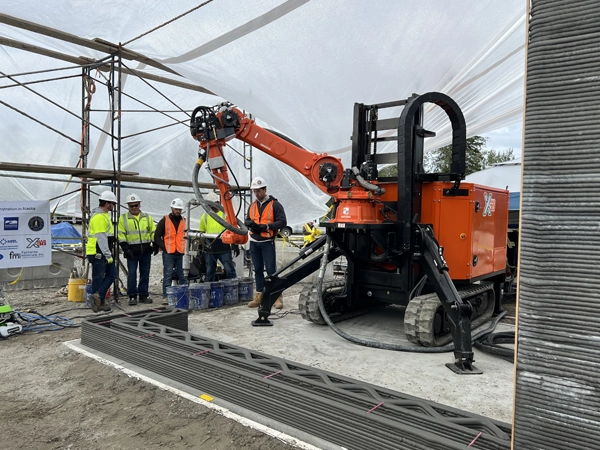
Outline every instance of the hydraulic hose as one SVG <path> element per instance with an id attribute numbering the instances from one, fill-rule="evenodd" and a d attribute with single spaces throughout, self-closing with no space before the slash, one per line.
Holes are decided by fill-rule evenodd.
<path id="1" fill-rule="evenodd" d="M 441 347 L 419 347 L 370 341 L 352 336 L 342 331 L 336 327 L 326 312 L 322 297 L 322 286 L 328 261 L 328 254 L 331 248 L 331 239 L 328 234 L 324 250 L 322 257 L 316 285 L 318 306 L 322 316 L 325 321 L 332 330 L 341 337 L 354 343 L 368 347 L 389 350 L 420 353 L 442 353 L 454 351 L 454 342 Z M 473 343 L 493 332 L 499 322 L 507 312 L 505 311 L 498 315 L 492 324 L 485 330 L 481 331 L 471 338 Z"/>
<path id="2" fill-rule="evenodd" d="M 228 230 L 240 235 L 244 235 L 248 234 L 248 229 L 240 219 L 236 217 L 238 227 L 233 226 L 213 211 L 213 207 L 220 211 L 224 211 L 222 205 L 204 199 L 198 186 L 198 178 L 199 172 L 202 166 L 202 163 L 198 162 L 194 166 L 192 178 L 192 184 L 195 196 L 199 204 L 206 212 L 213 219 Z"/>
<path id="3" fill-rule="evenodd" d="M 474 347 L 482 351 L 499 356 L 511 362 L 514 362 L 514 349 L 503 347 L 499 345 L 503 343 L 514 344 L 515 340 L 515 331 L 505 332 L 491 333 L 484 337 L 474 342 Z"/>
<path id="4" fill-rule="evenodd" d="M 385 193 L 385 189 L 380 187 L 380 186 L 370 183 L 364 180 L 364 179 L 360 174 L 359 176 L 360 171 L 357 167 L 353 167 L 352 170 L 355 175 L 358 182 L 362 187 L 368 190 L 372 191 L 377 195 L 381 195 Z"/>

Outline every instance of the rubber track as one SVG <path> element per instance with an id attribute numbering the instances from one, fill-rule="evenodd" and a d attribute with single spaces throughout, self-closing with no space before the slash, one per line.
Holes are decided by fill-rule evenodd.
<path id="1" fill-rule="evenodd" d="M 318 304 L 318 297 L 316 283 L 304 288 L 301 292 L 299 298 L 299 309 L 301 316 L 306 320 L 321 325 L 326 325 L 326 322 L 322 316 Z M 343 314 L 329 316 L 332 322 L 337 323 L 355 317 L 366 314 L 381 308 L 386 305 L 376 305 L 371 307 L 361 308 L 350 311 Z M 323 282 L 323 292 L 326 293 L 331 290 L 338 289 L 343 290 L 346 284 L 346 280 L 333 280 L 331 281 Z"/>
<path id="2" fill-rule="evenodd" d="M 410 301 L 406 309 L 404 320 L 405 333 L 408 340 L 412 343 L 430 347 L 436 347 L 445 345 L 452 341 L 452 333 L 447 333 L 441 336 L 434 336 L 433 329 L 433 323 L 437 310 L 442 305 L 436 293 L 432 293 L 416 297 Z M 457 289 L 461 299 L 466 300 L 487 291 L 491 291 L 492 299 L 488 298 L 487 309 L 470 323 L 472 330 L 484 323 L 492 317 L 494 308 L 493 289 L 493 283 L 482 283 L 478 285 L 473 284 L 461 289 Z"/>

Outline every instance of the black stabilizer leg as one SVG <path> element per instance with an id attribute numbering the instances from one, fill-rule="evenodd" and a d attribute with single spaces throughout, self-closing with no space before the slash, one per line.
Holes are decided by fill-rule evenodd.
<path id="1" fill-rule="evenodd" d="M 267 320 L 271 313 L 271 309 L 278 297 L 284 290 L 273 291 L 267 283 L 265 283 L 265 288 L 262 293 L 261 302 L 258 309 L 258 318 L 251 322 L 252 326 L 273 326 L 273 323 Z"/>
<path id="2" fill-rule="evenodd" d="M 448 267 L 430 226 L 422 225 L 417 225 L 422 245 L 422 258 L 424 262 L 423 267 L 429 280 L 432 284 L 452 325 L 452 334 L 455 347 L 454 355 L 455 363 L 445 365 L 458 374 L 482 374 L 473 365 L 473 355 L 471 337 L 471 323 L 472 309 L 471 304 L 462 300 L 455 287 L 448 273 Z"/>
<path id="3" fill-rule="evenodd" d="M 307 276 L 313 273 L 319 269 L 322 254 L 306 261 L 298 267 L 292 269 L 292 266 L 301 259 L 306 259 L 323 246 L 326 241 L 323 236 L 316 241 L 301 251 L 299 256 L 274 274 L 270 275 L 265 278 L 265 286 L 258 311 L 258 318 L 251 322 L 252 326 L 270 326 L 274 325 L 268 319 L 271 313 L 271 309 L 279 296 L 285 289 L 299 282 Z M 342 255 L 339 250 L 334 249 L 329 252 L 328 259 L 330 262 Z"/>

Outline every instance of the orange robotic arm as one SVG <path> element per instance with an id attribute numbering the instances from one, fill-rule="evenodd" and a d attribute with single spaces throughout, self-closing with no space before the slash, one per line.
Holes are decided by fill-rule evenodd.
<path id="1" fill-rule="evenodd" d="M 381 196 L 386 191 L 374 184 L 362 182 L 356 171 L 345 170 L 339 158 L 306 150 L 286 139 L 257 125 L 244 113 L 228 104 L 224 104 L 216 107 L 197 107 L 192 116 L 190 130 L 193 137 L 199 141 L 201 159 L 206 158 L 219 188 L 228 220 L 235 220 L 229 195 L 229 181 L 223 149 L 227 141 L 236 138 L 245 142 L 291 167 L 303 175 L 320 189 L 340 202 L 344 207 L 331 222 L 376 223 L 383 219 L 380 213 L 381 201 L 376 207 L 372 202 L 375 196 Z M 371 203 L 371 207 L 365 208 L 365 202 Z"/>

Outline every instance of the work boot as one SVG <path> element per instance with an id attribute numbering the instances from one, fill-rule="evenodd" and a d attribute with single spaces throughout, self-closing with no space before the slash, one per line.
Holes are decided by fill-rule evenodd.
<path id="1" fill-rule="evenodd" d="M 100 297 L 98 293 L 94 293 L 92 296 L 91 301 L 92 312 L 96 313 L 100 312 L 102 306 L 102 302 Z"/>
<path id="2" fill-rule="evenodd" d="M 283 307 L 282 299 L 282 295 L 280 295 L 277 299 L 273 306 L 277 309 L 282 309 Z"/>
<path id="3" fill-rule="evenodd" d="M 101 305 L 100 311 L 105 312 L 111 312 L 112 310 L 111 306 L 107 303 L 103 304 L 105 305 Z"/>
<path id="4" fill-rule="evenodd" d="M 129 306 L 133 306 L 137 305 L 138 302 L 136 297 L 130 297 L 129 300 L 128 304 Z M 140 297 L 140 301 L 141 303 L 141 299 Z"/>
<path id="5" fill-rule="evenodd" d="M 147 297 L 140 297 L 139 303 L 148 304 L 154 303 L 153 302 L 153 300 L 151 298 Z"/>
<path id="6" fill-rule="evenodd" d="M 262 296 L 262 292 L 257 292 L 253 300 L 248 303 L 248 307 L 252 308 L 256 308 L 260 306 L 260 304 Z"/>

